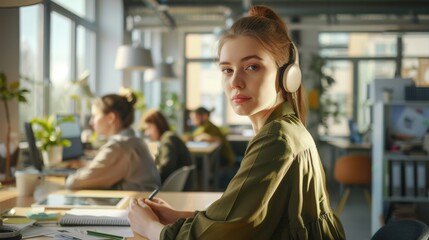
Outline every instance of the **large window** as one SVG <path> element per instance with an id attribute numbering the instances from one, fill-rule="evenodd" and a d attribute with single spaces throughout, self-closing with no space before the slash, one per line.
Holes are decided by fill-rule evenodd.
<path id="1" fill-rule="evenodd" d="M 43 114 L 43 91 L 44 89 L 42 68 L 43 58 L 43 43 L 41 38 L 39 29 L 42 29 L 42 22 L 40 20 L 43 13 L 43 6 L 40 4 L 32 6 L 20 8 L 20 65 L 21 87 L 28 89 L 30 92 L 26 95 L 28 102 L 25 104 L 20 104 L 19 111 L 20 127 L 24 127 L 24 122 L 30 119 Z"/>
<path id="2" fill-rule="evenodd" d="M 427 64 L 429 69 L 429 34 L 421 34 L 367 33 L 320 33 L 319 37 L 320 55 L 328 61 L 325 66 L 325 72 L 337 81 L 325 94 L 338 103 L 339 107 L 344 114 L 341 118 L 337 119 L 331 118 L 328 122 L 329 134 L 345 136 L 349 134 L 348 120 L 352 120 L 356 122 L 360 131 L 364 131 L 368 129 L 371 121 L 370 110 L 370 100 L 368 100 L 368 85 L 375 79 L 392 79 L 400 75 L 404 78 L 411 77 L 419 84 L 424 85 L 425 79 L 421 74 L 423 66 Z M 402 66 L 397 65 L 398 59 L 402 59 Z"/>
<path id="3" fill-rule="evenodd" d="M 51 33 L 50 56 L 50 71 L 51 93 L 52 101 L 50 101 L 50 112 L 61 113 L 66 113 L 71 111 L 70 97 L 71 93 L 68 91 L 71 89 L 72 71 L 71 54 L 71 20 L 55 12 L 52 12 L 51 17 Z"/>
<path id="4" fill-rule="evenodd" d="M 22 105 L 20 112 L 20 121 L 26 121 L 37 116 L 54 113 L 82 113 L 78 106 L 82 106 L 72 95 L 76 95 L 77 81 L 84 73 L 89 74 L 88 84 L 91 88 L 95 86 L 95 53 L 96 25 L 94 21 L 95 11 L 95 0 L 81 0 L 71 1 L 58 0 L 54 1 L 46 1 L 42 4 L 20 8 L 20 72 L 22 85 L 30 90 L 28 105 Z M 81 96 L 81 92 L 78 92 L 77 96 Z"/>

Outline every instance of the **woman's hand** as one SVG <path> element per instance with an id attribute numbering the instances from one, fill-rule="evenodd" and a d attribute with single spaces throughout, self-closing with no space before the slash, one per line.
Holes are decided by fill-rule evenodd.
<path id="1" fill-rule="evenodd" d="M 168 224 L 174 223 L 176 221 L 180 218 L 186 218 L 193 217 L 193 212 L 190 212 L 178 211 L 173 208 L 166 202 L 161 199 L 157 198 L 151 199 L 153 200 L 144 199 L 144 203 L 147 204 L 156 215 L 161 223 L 165 225 Z"/>
<path id="2" fill-rule="evenodd" d="M 144 203 L 142 198 L 138 200 L 134 199 L 131 199 L 128 209 L 128 220 L 130 224 L 132 230 L 142 236 L 152 240 L 155 239 L 159 239 L 161 231 L 164 225 L 160 223 L 160 220 L 151 208 Z"/>

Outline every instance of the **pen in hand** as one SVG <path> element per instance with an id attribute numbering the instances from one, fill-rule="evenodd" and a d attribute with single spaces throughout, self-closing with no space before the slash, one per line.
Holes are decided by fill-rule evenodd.
<path id="1" fill-rule="evenodd" d="M 159 191 L 159 189 L 157 188 L 149 195 L 148 200 L 152 200 L 156 195 Z"/>

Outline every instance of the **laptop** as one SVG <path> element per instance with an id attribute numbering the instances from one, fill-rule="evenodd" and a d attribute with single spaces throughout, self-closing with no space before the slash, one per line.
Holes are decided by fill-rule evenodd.
<path id="1" fill-rule="evenodd" d="M 56 121 L 60 120 L 65 117 L 73 116 L 74 120 L 73 122 L 64 122 L 58 125 L 62 132 L 62 138 L 70 141 L 72 146 L 63 148 L 63 160 L 79 159 L 90 160 L 84 153 L 84 146 L 81 140 L 81 132 L 80 119 L 79 115 L 74 114 L 72 115 L 56 115 Z"/>
<path id="2" fill-rule="evenodd" d="M 43 174 L 46 175 L 69 176 L 68 175 L 72 174 L 76 171 L 75 169 L 67 168 L 44 168 L 44 165 L 43 160 L 37 147 L 35 138 L 31 123 L 30 122 L 26 122 L 24 123 L 25 127 L 25 131 L 29 148 L 29 157 L 34 167 Z"/>

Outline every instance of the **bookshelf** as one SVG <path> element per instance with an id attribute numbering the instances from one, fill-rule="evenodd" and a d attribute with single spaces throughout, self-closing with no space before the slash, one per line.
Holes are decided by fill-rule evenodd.
<path id="1" fill-rule="evenodd" d="M 394 116 L 400 108 L 403 114 L 406 109 L 411 117 L 406 121 L 418 119 L 420 120 L 410 122 L 420 124 L 429 121 L 429 102 L 413 101 L 392 101 L 387 103 L 379 100 L 372 105 L 373 128 L 372 137 L 372 195 L 371 230 L 373 235 L 381 226 L 381 221 L 383 214 L 384 204 L 393 203 L 429 203 L 429 196 L 428 192 L 429 182 L 429 155 L 422 152 L 406 151 L 402 149 L 401 144 L 405 145 L 405 142 L 398 141 L 399 143 L 395 142 L 392 136 L 393 132 L 401 131 L 404 132 L 406 127 L 410 128 L 410 134 L 414 134 L 425 133 L 424 127 L 418 127 L 411 125 L 405 126 L 398 126 L 396 122 L 404 121 L 404 116 Z M 425 117 L 418 116 L 420 114 Z"/>

